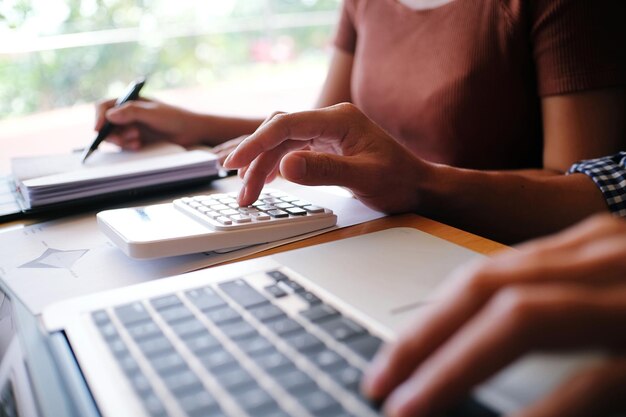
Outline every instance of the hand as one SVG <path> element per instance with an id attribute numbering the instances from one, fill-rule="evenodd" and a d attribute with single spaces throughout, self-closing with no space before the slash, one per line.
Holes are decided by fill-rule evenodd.
<path id="1" fill-rule="evenodd" d="M 218 145 L 212 148 L 212 152 L 218 156 L 219 163 L 223 164 L 226 159 L 233 150 L 237 148 L 237 147 L 248 135 L 244 135 L 239 137 L 229 140 Z"/>
<path id="2" fill-rule="evenodd" d="M 248 205 L 255 201 L 266 182 L 274 177 L 278 169 L 284 178 L 297 183 L 308 185 L 338 185 L 347 187 L 362 201 L 370 207 L 387 212 L 413 211 L 421 201 L 422 195 L 416 191 L 420 184 L 429 182 L 429 165 L 415 157 L 351 104 L 340 104 L 322 109 L 289 114 L 280 112 L 271 117 L 233 151 L 224 163 L 225 168 L 240 169 L 244 184 L 238 199 L 240 205 Z"/>
<path id="3" fill-rule="evenodd" d="M 364 380 L 363 389 L 373 399 L 386 399 L 384 409 L 388 416 L 437 416 L 455 401 L 470 393 L 471 389 L 520 356 L 533 350 L 570 350 L 598 348 L 611 352 L 612 356 L 604 364 L 582 372 L 516 417 L 606 416 L 619 411 L 626 411 L 626 397 L 623 390 L 626 385 L 626 221 L 608 216 L 594 218 L 560 234 L 520 246 L 518 251 L 512 251 L 459 272 L 442 292 L 440 301 L 400 336 L 397 342 L 384 348 L 375 359 Z"/>
<path id="4" fill-rule="evenodd" d="M 169 141 L 184 146 L 191 146 L 199 143 L 201 137 L 196 124 L 199 115 L 179 108 L 156 101 L 144 99 L 128 102 L 119 107 L 114 107 L 115 100 L 108 100 L 97 104 L 95 130 L 99 131 L 107 120 L 117 126 L 106 139 L 125 149 L 135 150 L 148 143 L 159 141 Z"/>

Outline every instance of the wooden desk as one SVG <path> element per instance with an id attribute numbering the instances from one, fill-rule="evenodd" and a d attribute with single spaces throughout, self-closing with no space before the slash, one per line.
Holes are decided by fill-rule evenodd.
<path id="1" fill-rule="evenodd" d="M 404 214 L 387 217 L 337 230 L 307 239 L 264 251 L 260 253 L 241 258 L 236 261 L 256 258 L 286 251 L 338 240 L 396 227 L 411 227 L 459 245 L 485 255 L 491 255 L 510 248 L 501 244 L 455 228 L 414 214 Z"/>

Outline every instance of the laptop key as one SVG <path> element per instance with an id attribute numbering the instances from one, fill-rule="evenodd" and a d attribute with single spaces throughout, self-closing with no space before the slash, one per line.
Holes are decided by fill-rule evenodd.
<path id="1" fill-rule="evenodd" d="M 265 273 L 276 281 L 280 281 L 289 279 L 285 274 L 280 271 L 276 270 L 273 271 L 270 271 Z"/>
<path id="2" fill-rule="evenodd" d="M 230 339 L 237 340 L 252 338 L 258 334 L 255 328 L 248 323 L 244 321 L 238 321 L 240 322 L 231 323 L 223 325 L 220 328 Z"/>
<path id="3" fill-rule="evenodd" d="M 223 307 L 215 309 L 205 312 L 206 317 L 216 324 L 219 325 L 223 323 L 231 322 L 241 320 L 240 314 L 229 306 L 223 306 Z"/>
<path id="4" fill-rule="evenodd" d="M 277 372 L 281 369 L 288 367 L 296 367 L 291 360 L 283 354 L 276 350 L 267 352 L 267 354 L 255 357 L 255 362 L 262 368 L 267 372 L 272 374 Z"/>
<path id="5" fill-rule="evenodd" d="M 360 356 L 368 361 L 371 361 L 381 346 L 383 341 L 379 338 L 368 334 L 350 340 L 345 343 L 348 347 Z"/>
<path id="6" fill-rule="evenodd" d="M 163 376 L 177 371 L 186 368 L 186 363 L 180 355 L 176 352 L 172 351 L 163 355 L 151 357 L 150 360 L 153 367 L 158 374 Z"/>
<path id="7" fill-rule="evenodd" d="M 186 344 L 189 349 L 197 355 L 208 351 L 218 349 L 216 348 L 221 348 L 220 342 L 213 336 L 210 333 L 206 332 L 205 333 L 192 335 L 193 336 L 186 336 L 182 338 L 184 343 Z"/>
<path id="8" fill-rule="evenodd" d="M 280 298 L 285 296 L 288 294 L 283 289 L 278 286 L 274 284 L 272 285 L 267 286 L 263 289 L 269 293 L 275 298 Z"/>
<path id="9" fill-rule="evenodd" d="M 192 335 L 204 332 L 206 331 L 206 327 L 199 320 L 194 317 L 194 318 L 173 324 L 171 327 L 178 336 L 181 337 Z"/>
<path id="10" fill-rule="evenodd" d="M 367 332 L 364 328 L 348 318 L 342 317 L 319 323 L 319 326 L 336 340 L 343 341 Z"/>
<path id="11" fill-rule="evenodd" d="M 348 365 L 345 359 L 337 353 L 327 348 L 323 350 L 306 356 L 316 365 L 320 368 L 324 370 L 335 369 L 341 369 Z"/>
<path id="12" fill-rule="evenodd" d="M 164 336 L 154 338 L 137 342 L 138 346 L 144 355 L 149 358 L 156 355 L 162 354 L 169 351 L 173 351 L 173 347 L 169 340 Z"/>
<path id="13" fill-rule="evenodd" d="M 255 289 L 243 280 L 237 278 L 237 280 L 226 282 L 219 284 L 220 289 L 236 302 L 247 309 L 268 302 L 268 300 Z"/>
<path id="14" fill-rule="evenodd" d="M 107 324 L 100 326 L 99 327 L 100 332 L 103 337 L 106 341 L 112 340 L 119 339 L 119 335 L 115 327 L 112 323 L 107 323 Z"/>
<path id="15" fill-rule="evenodd" d="M 168 296 L 157 297 L 150 300 L 151 304 L 155 310 L 159 311 L 173 307 L 182 306 L 182 302 L 180 300 L 176 295 L 166 295 Z"/>
<path id="16" fill-rule="evenodd" d="M 316 337 L 306 332 L 301 333 L 297 333 L 293 335 L 289 335 L 285 337 L 285 341 L 298 351 L 303 352 L 311 352 L 318 351 L 324 348 L 324 344 Z"/>
<path id="17" fill-rule="evenodd" d="M 150 321 L 151 322 L 143 322 L 142 324 L 138 324 L 127 329 L 128 333 L 137 341 L 144 340 L 156 337 L 163 335 L 161 329 L 154 322 Z"/>
<path id="18" fill-rule="evenodd" d="M 235 398 L 238 404 L 250 414 L 257 416 L 259 411 L 265 408 L 269 408 L 275 406 L 275 401 L 271 396 L 260 387 L 257 384 L 256 386 L 237 394 Z"/>
<path id="19" fill-rule="evenodd" d="M 287 317 L 282 318 L 265 323 L 268 328 L 280 336 L 293 332 L 298 331 L 302 331 L 304 328 L 298 323 L 294 320 Z"/>
<path id="20" fill-rule="evenodd" d="M 91 313 L 92 319 L 96 325 L 100 326 L 101 325 L 107 324 L 111 322 L 111 320 L 106 311 L 102 310 L 98 310 Z"/>
<path id="21" fill-rule="evenodd" d="M 307 291 L 303 292 L 297 294 L 303 299 L 310 305 L 317 305 L 322 303 L 322 300 L 312 293 Z"/>
<path id="22" fill-rule="evenodd" d="M 333 308 L 325 304 L 319 304 L 301 312 L 300 314 L 312 322 L 317 323 L 339 316 L 339 312 L 338 312 Z"/>
<path id="23" fill-rule="evenodd" d="M 217 350 L 202 354 L 199 358 L 200 360 L 206 368 L 213 372 L 217 372 L 222 371 L 237 364 L 237 362 L 233 356 L 228 352 L 224 350 Z"/>
<path id="24" fill-rule="evenodd" d="M 178 400 L 182 408 L 188 415 L 195 416 L 207 415 L 213 411 L 219 409 L 219 404 L 213 396 L 206 391 L 200 391 L 179 397 Z"/>
<path id="25" fill-rule="evenodd" d="M 193 392 L 202 390 L 203 388 L 199 379 L 192 371 L 186 368 L 178 372 L 163 377 L 163 381 L 170 391 L 179 395 L 184 395 L 183 393 Z"/>
<path id="26" fill-rule="evenodd" d="M 318 389 L 302 396 L 298 400 L 300 404 L 312 414 L 317 416 L 329 411 L 329 409 L 341 410 L 341 406 L 334 398 L 324 391 Z"/>
<path id="27" fill-rule="evenodd" d="M 249 311 L 258 321 L 265 322 L 280 317 L 285 316 L 285 313 L 281 309 L 276 306 L 272 304 L 266 304 L 261 306 L 250 309 Z"/>
<path id="28" fill-rule="evenodd" d="M 222 307 L 226 305 L 225 301 L 209 287 L 205 287 L 187 291 L 185 294 L 195 306 L 199 309 L 204 311 L 219 307 Z"/>
<path id="29" fill-rule="evenodd" d="M 296 368 L 280 374 L 274 375 L 275 381 L 287 391 L 293 394 L 296 394 L 301 392 L 310 391 L 316 388 L 316 384 L 314 380 L 304 372 Z"/>
<path id="30" fill-rule="evenodd" d="M 142 373 L 138 373 L 129 378 L 132 385 L 136 392 L 140 395 L 144 394 L 151 390 L 151 386 L 148 379 Z"/>
<path id="31" fill-rule="evenodd" d="M 280 284 L 285 286 L 291 289 L 293 292 L 298 293 L 305 292 L 306 290 L 303 286 L 296 282 L 290 279 L 286 279 L 288 280 L 282 280 Z"/>
<path id="32" fill-rule="evenodd" d="M 245 370 L 239 365 L 237 365 L 219 374 L 219 383 L 229 392 L 234 392 L 243 389 L 245 389 L 256 383 L 252 376 Z"/>
<path id="33" fill-rule="evenodd" d="M 138 364 L 134 358 L 130 355 L 126 355 L 118 358 L 118 362 L 123 371 L 129 376 L 135 375 L 140 372 Z"/>
<path id="34" fill-rule="evenodd" d="M 162 403 L 159 398 L 155 395 L 153 391 L 149 391 L 142 397 L 143 404 L 146 410 L 151 417 L 164 417 L 168 415 Z"/>
<path id="35" fill-rule="evenodd" d="M 192 313 L 187 307 L 183 306 L 178 306 L 161 311 L 160 313 L 163 319 L 170 324 L 179 321 L 193 317 Z"/>
<path id="36" fill-rule="evenodd" d="M 336 382 L 344 387 L 350 391 L 355 393 L 359 393 L 359 389 L 362 376 L 362 372 L 358 369 L 351 366 L 347 366 L 342 369 L 330 372 L 329 374 Z"/>
<path id="37" fill-rule="evenodd" d="M 151 320 L 150 314 L 145 308 L 141 302 L 133 302 L 133 303 L 117 307 L 114 309 L 117 316 L 122 323 L 126 326 L 128 326 L 139 322 Z"/>
<path id="38" fill-rule="evenodd" d="M 123 356 L 127 354 L 129 354 L 129 352 L 125 344 L 122 340 L 121 338 L 117 337 L 118 338 L 113 338 L 107 341 L 108 344 L 110 349 L 114 356 L 118 357 Z"/>
<path id="39" fill-rule="evenodd" d="M 252 338 L 238 341 L 239 347 L 246 353 L 251 356 L 257 355 L 273 347 L 273 346 L 265 337 L 258 335 Z"/>

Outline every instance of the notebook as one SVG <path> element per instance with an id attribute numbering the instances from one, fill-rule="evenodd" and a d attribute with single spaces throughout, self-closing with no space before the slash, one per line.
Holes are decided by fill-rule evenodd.
<path id="1" fill-rule="evenodd" d="M 116 199 L 120 200 L 154 191 L 160 191 L 180 186 L 181 184 L 204 183 L 219 176 L 219 169 L 216 155 L 206 150 L 186 150 L 180 146 L 168 143 L 158 143 L 146 147 L 139 151 L 127 151 L 112 149 L 97 152 L 82 165 L 80 153 L 62 154 L 17 158 L 11 159 L 11 176 L 5 180 L 3 187 L 1 220 L 7 220 L 11 216 L 15 217 L 28 212 L 45 212 L 70 206 L 92 205 Z"/>

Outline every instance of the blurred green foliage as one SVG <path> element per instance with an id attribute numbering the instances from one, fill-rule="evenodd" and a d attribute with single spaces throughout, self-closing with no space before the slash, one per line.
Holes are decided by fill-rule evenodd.
<path id="1" fill-rule="evenodd" d="M 1 0 L 0 5 L 0 39 L 16 39 L 17 45 L 23 39 L 52 39 L 64 41 L 64 37 L 87 33 L 88 39 L 83 46 L 36 48 L 3 52 L 0 45 L 0 118 L 24 114 L 91 101 L 115 95 L 131 80 L 141 74 L 150 74 L 150 90 L 202 85 L 206 86 L 227 78 L 229 74 L 253 72 L 259 62 L 280 65 L 302 59 L 326 59 L 325 51 L 332 36 L 334 17 L 341 0 L 178 0 L 174 3 L 169 0 Z M 107 37 L 124 30 L 134 33 L 135 38 L 129 41 L 106 41 Z M 318 16 L 309 23 L 309 16 Z"/>

